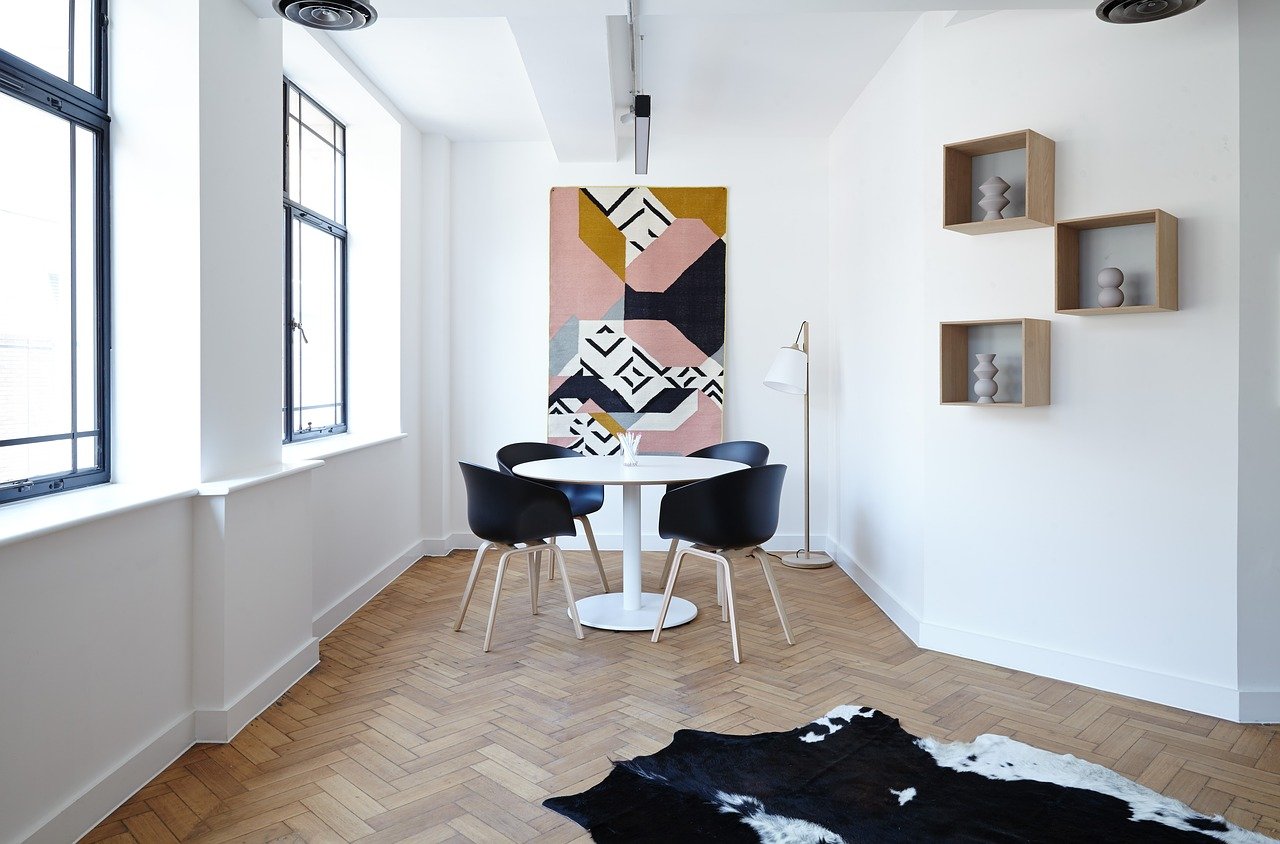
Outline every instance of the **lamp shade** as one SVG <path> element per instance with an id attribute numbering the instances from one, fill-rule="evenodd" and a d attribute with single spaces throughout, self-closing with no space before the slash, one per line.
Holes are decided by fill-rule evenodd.
<path id="1" fill-rule="evenodd" d="M 805 394 L 807 384 L 807 354 L 795 346 L 787 346 L 779 350 L 764 380 L 765 385 L 773 389 L 790 394 Z"/>

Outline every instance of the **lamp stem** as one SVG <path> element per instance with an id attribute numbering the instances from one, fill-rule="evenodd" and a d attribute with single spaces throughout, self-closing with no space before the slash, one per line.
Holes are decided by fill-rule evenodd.
<path id="1" fill-rule="evenodd" d="M 803 399 L 803 423 L 804 429 L 803 438 L 804 460 L 804 538 L 803 553 L 806 558 L 810 555 L 810 447 L 809 441 L 810 435 L 810 372 L 809 349 L 809 324 L 807 320 L 802 323 L 801 331 L 802 337 L 802 346 L 801 350 L 805 355 L 805 387 Z"/>

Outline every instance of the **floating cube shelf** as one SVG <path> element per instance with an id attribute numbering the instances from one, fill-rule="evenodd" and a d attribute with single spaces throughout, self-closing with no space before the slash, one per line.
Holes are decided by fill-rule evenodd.
<path id="1" fill-rule="evenodd" d="M 941 373 L 940 400 L 941 405 L 989 408 L 1002 408 L 1044 406 L 1050 404 L 1050 321 L 1037 319 L 1019 319 L 946 322 L 940 324 Z M 998 330 L 1006 326 L 1017 335 L 1020 359 L 1015 362 L 1021 365 L 1021 401 L 1000 401 L 998 392 L 996 402 L 980 404 L 970 398 L 970 387 L 973 380 L 974 357 L 970 352 L 971 335 L 987 331 L 987 326 Z M 995 365 L 1000 366 L 1002 362 L 998 357 Z M 1006 368 L 1010 365 L 1006 357 Z"/>
<path id="2" fill-rule="evenodd" d="M 1050 139 L 1029 129 L 1015 132 L 946 145 L 944 149 L 944 228 L 972 235 L 1052 226 L 1054 222 L 1055 180 L 1055 143 Z M 976 189 L 974 174 L 976 158 L 1016 150 L 1025 150 L 1025 215 L 990 221 L 975 220 L 974 199 Z"/>
<path id="3" fill-rule="evenodd" d="M 1055 308 L 1057 313 L 1082 316 L 1091 315 L 1148 313 L 1178 310 L 1178 219 L 1162 210 L 1155 209 L 1059 221 L 1055 226 L 1056 238 Z M 1082 262 L 1082 231 L 1150 225 L 1154 228 L 1154 247 L 1148 251 L 1144 246 L 1142 251 L 1148 256 L 1140 261 L 1139 270 L 1155 280 L 1148 301 L 1116 307 L 1081 307 L 1089 300 L 1095 301 L 1093 280 L 1106 263 Z M 1127 283 L 1135 267 L 1122 267 Z"/>

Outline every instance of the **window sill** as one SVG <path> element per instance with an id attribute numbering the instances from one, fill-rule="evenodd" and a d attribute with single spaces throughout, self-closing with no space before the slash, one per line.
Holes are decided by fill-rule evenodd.
<path id="1" fill-rule="evenodd" d="M 285 462 L 304 460 L 323 460 L 339 455 L 407 438 L 407 433 L 386 434 L 377 436 L 367 435 L 355 435 L 346 433 L 281 447 Z"/>
<path id="2" fill-rule="evenodd" d="M 197 493 L 196 488 L 125 483 L 111 483 L 55 494 L 38 499 L 6 505 L 0 509 L 0 547 L 21 542 L 100 519 L 180 499 L 194 497 Z"/>
<path id="3" fill-rule="evenodd" d="M 262 472 L 235 478 L 219 480 L 203 483 L 198 488 L 198 496 L 225 496 L 249 488 L 323 466 L 323 460 L 299 460 L 294 462 L 266 468 Z"/>

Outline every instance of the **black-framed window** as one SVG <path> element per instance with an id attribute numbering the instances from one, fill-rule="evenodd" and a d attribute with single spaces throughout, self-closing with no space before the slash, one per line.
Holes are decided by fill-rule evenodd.
<path id="1" fill-rule="evenodd" d="M 38 3 L 10 4 L 0 31 L 0 504 L 109 481 L 109 121 L 106 97 L 106 0 L 50 0 Z"/>
<path id="2" fill-rule="evenodd" d="M 286 78 L 284 85 L 284 215 L 285 235 L 284 286 L 284 441 L 288 443 L 347 431 L 347 237 L 345 206 L 346 184 L 346 126 Z"/>

